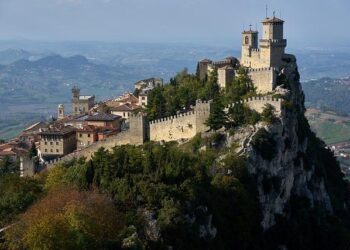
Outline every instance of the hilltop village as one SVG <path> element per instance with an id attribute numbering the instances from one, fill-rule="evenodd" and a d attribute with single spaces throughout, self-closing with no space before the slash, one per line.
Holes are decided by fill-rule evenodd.
<path id="1" fill-rule="evenodd" d="M 350 190 L 333 152 L 313 133 L 305 116 L 304 96 L 295 56 L 285 53 L 287 43 L 283 33 L 284 21 L 274 16 L 262 19 L 262 35 L 251 29 L 242 31 L 241 58 L 229 57 L 219 61 L 205 59 L 198 62 L 196 73 L 192 74 L 184 70 L 165 83 L 159 78 L 144 79 L 134 84 L 134 89 L 116 98 L 97 102 L 94 93 L 84 93 L 77 86 L 71 89 L 71 105 L 57 104 L 57 113 L 51 121 L 35 123 L 23 131 L 16 139 L 0 145 L 1 165 L 11 159 L 21 166 L 0 166 L 11 175 L 2 177 L 0 187 L 4 194 L 0 204 L 0 248 L 8 249 L 261 249 L 346 249 L 349 244 L 349 224 Z"/>
<path id="2" fill-rule="evenodd" d="M 48 123 L 39 122 L 27 128 L 15 139 L 7 143 L 0 145 L 0 157 L 10 157 L 21 161 L 21 175 L 31 175 L 60 161 L 83 156 L 89 159 L 96 150 L 101 147 L 110 149 L 117 145 L 130 144 L 139 145 L 149 140 L 157 142 L 192 139 L 196 134 L 209 132 L 210 128 L 206 123 L 210 115 L 212 100 L 197 100 L 194 105 L 177 111 L 177 114 L 169 117 L 163 117 L 149 121 L 147 111 L 149 95 L 154 89 L 164 86 L 163 80 L 159 78 L 153 78 L 140 81 L 134 84 L 134 91 L 126 93 L 116 98 L 97 103 L 94 95 L 81 95 L 80 89 L 75 86 L 72 90 L 71 106 L 69 112 L 63 104 L 58 105 L 56 118 Z M 198 62 L 196 76 L 202 82 L 215 75 L 220 91 L 224 91 L 240 74 L 240 69 L 244 69 L 253 83 L 256 95 L 240 101 L 256 112 L 261 113 L 268 104 L 272 107 L 276 115 L 283 113 L 281 96 L 285 95 L 287 90 L 281 87 L 278 79 L 282 68 L 287 63 L 295 60 L 294 56 L 285 53 L 287 42 L 283 35 L 283 20 L 274 16 L 265 18 L 262 22 L 262 39 L 258 40 L 258 31 L 250 29 L 242 32 L 242 49 L 241 58 L 229 57 L 221 61 L 214 61 L 205 59 Z M 224 108 L 225 112 L 236 103 L 232 103 Z M 35 153 L 28 157 L 28 151 Z"/>

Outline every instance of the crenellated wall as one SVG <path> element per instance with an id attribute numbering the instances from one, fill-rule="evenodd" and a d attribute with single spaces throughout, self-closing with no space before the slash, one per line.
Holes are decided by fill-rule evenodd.
<path id="1" fill-rule="evenodd" d="M 209 117 L 211 101 L 203 101 L 197 100 L 193 111 L 164 118 L 148 123 L 144 115 L 133 115 L 129 117 L 130 125 L 129 130 L 124 131 L 116 135 L 95 143 L 89 146 L 58 159 L 46 163 L 48 168 L 50 168 L 56 164 L 63 161 L 68 161 L 76 158 L 85 157 L 88 161 L 98 149 L 102 147 L 110 151 L 113 147 L 127 144 L 136 145 L 140 145 L 149 139 L 152 141 L 173 141 L 181 139 L 190 139 L 199 133 L 203 133 L 209 130 L 209 127 L 205 125 L 205 123 Z M 281 114 L 282 108 L 282 99 L 277 99 L 265 97 L 253 97 L 240 102 L 248 105 L 248 107 L 260 113 L 262 112 L 266 104 L 271 104 L 275 109 L 277 115 Z M 234 103 L 225 108 L 226 111 L 237 103 Z"/>
<path id="2" fill-rule="evenodd" d="M 209 128 L 204 124 L 209 117 L 210 111 L 210 103 L 212 102 L 197 101 L 193 111 L 178 115 L 164 118 L 150 122 L 150 140 L 155 141 L 170 141 L 182 139 L 188 139 L 194 137 L 198 133 L 206 132 Z"/>
<path id="3" fill-rule="evenodd" d="M 282 99 L 273 98 L 263 97 L 252 97 L 240 102 L 240 103 L 245 104 L 251 109 L 257 111 L 255 112 L 261 113 L 264 109 L 267 103 L 273 106 L 277 115 L 280 115 L 282 111 Z M 233 106 L 238 103 L 234 103 L 225 108 L 226 112 L 230 107 L 234 107 Z"/>

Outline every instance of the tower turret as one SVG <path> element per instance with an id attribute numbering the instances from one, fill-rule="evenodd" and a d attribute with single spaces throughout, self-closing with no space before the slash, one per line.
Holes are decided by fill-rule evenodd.
<path id="1" fill-rule="evenodd" d="M 80 93 L 80 89 L 75 86 L 72 88 L 72 93 L 73 99 L 75 99 L 79 98 Z"/>
<path id="2" fill-rule="evenodd" d="M 58 116 L 57 116 L 59 120 L 64 118 L 65 116 L 64 105 L 63 104 L 59 104 L 58 107 Z"/>
<path id="3" fill-rule="evenodd" d="M 257 53 L 256 52 L 258 51 L 258 31 L 252 30 L 251 28 L 247 31 L 243 31 L 242 34 L 242 47 L 241 64 L 247 67 L 251 67 L 251 58 L 255 56 L 252 55 Z"/>
<path id="4" fill-rule="evenodd" d="M 282 59 L 285 53 L 285 49 L 287 45 L 286 39 L 284 39 L 283 30 L 284 21 L 274 16 L 265 18 L 262 22 L 263 28 L 263 35 L 260 41 L 261 61 L 265 67 L 274 67 L 278 68 L 283 64 Z"/>

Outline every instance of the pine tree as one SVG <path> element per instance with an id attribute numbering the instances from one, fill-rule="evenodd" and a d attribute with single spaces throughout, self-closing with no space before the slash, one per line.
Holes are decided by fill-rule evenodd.
<path id="1" fill-rule="evenodd" d="M 206 125 L 209 126 L 211 131 L 214 131 L 227 126 L 227 116 L 225 112 L 224 111 L 224 106 L 220 98 L 215 98 L 211 106 L 211 111 L 208 120 L 206 121 Z"/>

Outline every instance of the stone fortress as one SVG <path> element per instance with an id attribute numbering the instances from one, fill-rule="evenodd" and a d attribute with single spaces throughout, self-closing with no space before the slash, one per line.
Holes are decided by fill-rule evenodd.
<path id="1" fill-rule="evenodd" d="M 283 27 L 284 21 L 273 16 L 262 21 L 263 29 L 263 33 L 259 46 L 258 37 L 258 31 L 250 30 L 242 32 L 242 53 L 240 61 L 232 56 L 220 61 L 215 62 L 211 60 L 205 59 L 199 62 L 197 68 L 197 75 L 201 81 L 205 81 L 215 69 L 218 73 L 218 84 L 223 89 L 231 83 L 237 74 L 237 69 L 241 66 L 246 67 L 254 85 L 260 96 L 241 101 L 250 108 L 261 113 L 267 103 L 274 107 L 277 114 L 281 114 L 282 110 L 282 100 L 272 98 L 270 94 L 276 87 L 277 74 L 293 55 L 284 54 L 287 42 L 283 37 Z M 88 160 L 98 148 L 103 147 L 106 149 L 110 149 L 117 145 L 123 145 L 128 144 L 139 145 L 148 140 L 155 141 L 174 141 L 182 139 L 189 139 L 193 137 L 197 134 L 207 132 L 209 128 L 204 124 L 209 117 L 211 100 L 207 102 L 198 100 L 195 106 L 185 113 L 179 113 L 174 116 L 164 118 L 150 122 L 148 122 L 145 114 L 131 115 L 129 119 L 129 129 L 107 139 L 75 152 L 60 159 L 50 162 L 51 165 L 61 160 L 67 160 L 77 157 L 85 156 Z M 77 105 L 76 104 L 73 108 L 73 114 L 76 110 Z M 77 108 L 78 113 L 82 107 Z M 235 103 L 226 108 L 232 107 Z M 86 101 L 82 100 L 84 105 Z"/>

